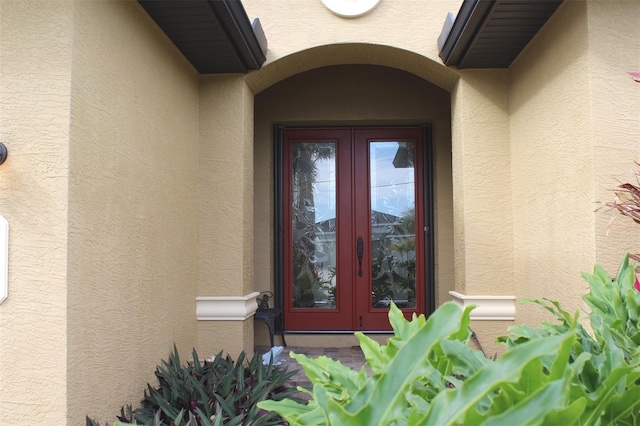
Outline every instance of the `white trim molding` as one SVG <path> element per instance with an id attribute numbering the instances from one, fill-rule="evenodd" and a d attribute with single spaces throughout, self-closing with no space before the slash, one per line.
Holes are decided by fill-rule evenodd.
<path id="1" fill-rule="evenodd" d="M 464 295 L 455 291 L 448 291 L 453 298 L 454 302 L 458 303 L 463 309 L 469 305 L 476 305 L 475 309 L 471 311 L 470 316 L 471 320 L 515 320 L 515 296 L 470 295 Z"/>
<path id="2" fill-rule="evenodd" d="M 206 321 L 242 321 L 252 317 L 257 309 L 257 303 L 256 299 L 260 293 L 258 292 L 253 292 L 245 296 L 200 296 L 196 297 L 196 314 L 197 320 Z"/>

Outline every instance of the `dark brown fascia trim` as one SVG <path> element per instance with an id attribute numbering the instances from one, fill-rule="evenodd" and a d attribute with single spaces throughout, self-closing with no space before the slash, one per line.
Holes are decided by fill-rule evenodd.
<path id="1" fill-rule="evenodd" d="M 245 66 L 249 70 L 258 70 L 266 60 L 266 50 L 267 48 L 266 37 L 258 19 L 254 20 L 255 28 L 251 24 L 244 8 L 240 0 L 209 0 L 210 7 L 223 23 L 230 40 L 234 43 L 235 49 Z M 260 33 L 257 35 L 254 29 Z"/>
<path id="2" fill-rule="evenodd" d="M 462 5 L 447 36 L 441 33 L 441 37 L 447 37 L 441 50 L 440 48 L 439 55 L 445 65 L 457 65 L 463 57 L 480 29 L 486 17 L 496 3 L 495 0 L 464 0 Z M 446 30 L 446 26 L 443 30 Z"/>
<path id="3" fill-rule="evenodd" d="M 225 72 L 240 72 L 245 73 L 249 70 L 258 70 L 266 60 L 267 40 L 261 25 L 258 19 L 254 20 L 254 24 L 252 25 L 240 0 L 199 0 L 209 8 L 217 20 L 216 25 L 220 25 L 235 52 L 237 58 L 242 66 L 234 70 Z M 203 74 L 212 73 L 193 62 L 195 58 L 187 56 L 188 47 L 177 40 L 173 39 L 171 34 L 165 30 L 160 22 L 156 21 L 157 16 L 155 16 L 156 6 L 162 3 L 171 7 L 180 5 L 181 0 L 138 0 L 138 2 L 178 48 L 182 51 L 186 58 Z M 215 52 L 210 54 L 215 58 Z"/>

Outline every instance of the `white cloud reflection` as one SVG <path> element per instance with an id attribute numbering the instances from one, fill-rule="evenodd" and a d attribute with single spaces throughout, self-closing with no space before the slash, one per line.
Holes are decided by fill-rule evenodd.
<path id="1" fill-rule="evenodd" d="M 400 146 L 398 142 L 386 141 L 384 142 L 371 142 L 370 147 L 370 172 L 371 194 L 371 208 L 375 211 L 400 217 L 407 210 L 414 207 L 415 201 L 414 167 L 396 167 L 393 163 Z M 316 161 L 318 177 L 313 190 L 316 223 L 336 218 L 336 168 L 334 159 Z M 356 159 L 356 161 L 365 161 L 365 159 Z"/>

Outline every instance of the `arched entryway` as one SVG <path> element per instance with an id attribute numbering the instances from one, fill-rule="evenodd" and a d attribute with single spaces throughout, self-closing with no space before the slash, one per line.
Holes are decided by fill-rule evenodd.
<path id="1" fill-rule="evenodd" d="M 435 65 L 434 79 L 443 84 L 453 81 L 447 70 L 422 57 L 422 67 L 406 66 L 421 57 L 411 53 L 379 46 L 370 46 L 369 57 L 374 64 L 346 64 L 314 67 L 309 64 L 330 63 L 335 60 L 348 62 L 349 51 L 352 59 L 365 61 L 367 47 L 356 49 L 352 46 L 327 46 L 298 54 L 300 61 L 289 58 L 283 59 L 250 76 L 246 82 L 257 90 L 254 102 L 254 261 L 257 290 L 277 290 L 282 307 L 289 309 L 284 299 L 283 275 L 278 270 L 292 265 L 278 255 L 278 244 L 283 238 L 276 227 L 282 224 L 282 218 L 277 215 L 283 199 L 275 179 L 284 166 L 277 150 L 277 128 L 387 128 L 413 128 L 428 129 L 431 166 L 429 187 L 419 189 L 430 198 L 428 208 L 432 215 L 433 229 L 429 229 L 433 238 L 433 250 L 427 259 L 417 261 L 429 264 L 425 276 L 433 275 L 431 282 L 424 281 L 424 294 L 433 294 L 431 302 L 437 305 L 448 298 L 448 291 L 453 289 L 453 239 L 451 153 L 451 103 L 448 91 L 412 73 L 390 66 L 394 57 L 401 66 L 424 71 Z M 274 78 L 270 73 L 279 74 L 282 78 Z M 421 310 L 427 310 L 427 304 L 421 304 Z M 351 326 L 344 329 L 350 331 L 358 327 Z M 305 67 L 310 69 L 300 72 L 294 72 Z M 261 88 L 270 80 L 272 85 Z"/>

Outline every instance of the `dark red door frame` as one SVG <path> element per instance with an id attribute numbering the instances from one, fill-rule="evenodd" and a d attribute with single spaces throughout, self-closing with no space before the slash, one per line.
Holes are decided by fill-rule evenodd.
<path id="1" fill-rule="evenodd" d="M 368 141 L 387 140 L 416 140 L 415 168 L 416 202 L 417 211 L 424 207 L 424 213 L 416 216 L 416 238 L 417 256 L 416 285 L 416 309 L 403 310 L 408 318 L 413 312 L 428 313 L 433 310 L 434 289 L 433 284 L 433 253 L 431 167 L 430 128 L 350 128 L 328 129 L 287 129 L 280 127 L 276 129 L 276 246 L 276 295 L 279 305 L 284 309 L 286 331 L 323 331 L 388 330 L 387 309 L 371 308 L 370 243 L 371 221 L 369 217 Z M 290 206 L 290 184 L 291 144 L 297 141 L 333 141 L 337 144 L 338 174 L 337 226 L 341 233 L 337 243 L 338 289 L 338 306 L 334 309 L 313 309 L 291 308 L 291 290 L 282 284 L 292 282 L 292 267 L 283 267 L 291 250 L 291 243 L 285 236 L 284 227 L 291 225 L 291 210 L 283 206 Z M 364 236 L 363 277 L 358 277 L 356 264 L 357 236 Z M 352 176 L 363 176 L 365 179 L 353 179 Z"/>

